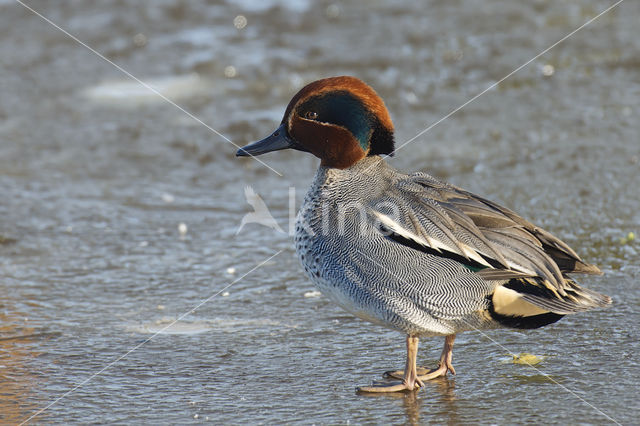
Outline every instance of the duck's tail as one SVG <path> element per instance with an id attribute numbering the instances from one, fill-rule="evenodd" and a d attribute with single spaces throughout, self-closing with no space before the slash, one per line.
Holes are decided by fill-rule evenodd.
<path id="1" fill-rule="evenodd" d="M 511 279 L 498 285 L 491 296 L 489 313 L 494 320 L 507 327 L 520 328 L 537 328 L 557 321 L 565 315 L 581 312 L 600 307 L 605 307 L 611 304 L 611 297 L 579 286 L 574 280 L 566 276 L 562 291 L 557 291 L 544 285 L 540 278 L 521 277 Z"/>

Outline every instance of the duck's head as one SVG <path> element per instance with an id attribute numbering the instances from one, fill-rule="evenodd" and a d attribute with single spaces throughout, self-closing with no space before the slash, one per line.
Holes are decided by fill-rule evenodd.
<path id="1" fill-rule="evenodd" d="M 281 125 L 270 135 L 264 139 L 246 146 L 237 151 L 236 156 L 254 156 L 273 151 L 290 148 L 311 153 L 320 158 L 322 166 L 344 169 L 354 164 L 367 156 L 384 154 L 392 155 L 394 148 L 393 125 L 383 101 L 371 87 L 355 77 L 342 76 L 328 78 L 312 82 L 301 89 L 292 99 L 286 109 Z"/>

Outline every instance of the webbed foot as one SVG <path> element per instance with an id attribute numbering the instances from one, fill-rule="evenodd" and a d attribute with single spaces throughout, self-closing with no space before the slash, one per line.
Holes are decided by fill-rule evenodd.
<path id="1" fill-rule="evenodd" d="M 386 393 L 408 391 L 413 391 L 418 390 L 425 385 L 420 379 L 416 377 L 412 384 L 409 383 L 403 380 L 402 382 L 392 384 L 388 384 L 380 382 L 374 382 L 372 386 L 358 387 L 357 390 L 358 393 Z"/>

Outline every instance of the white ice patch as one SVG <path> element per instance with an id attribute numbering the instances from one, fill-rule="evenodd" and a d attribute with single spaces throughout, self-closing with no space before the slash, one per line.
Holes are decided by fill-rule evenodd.
<path id="1" fill-rule="evenodd" d="M 184 321 L 186 320 L 175 321 L 175 318 L 164 317 L 158 320 L 140 324 L 131 325 L 125 328 L 128 332 L 144 334 L 188 335 L 193 335 L 215 330 L 219 331 L 232 332 L 245 328 L 250 328 L 254 329 L 279 327 L 290 328 L 295 328 L 295 325 L 284 325 L 277 321 L 266 319 L 236 319 L 220 318 L 212 320 Z"/>
<path id="2" fill-rule="evenodd" d="M 86 98 L 97 103 L 126 107 L 134 107 L 143 104 L 166 103 L 162 96 L 174 101 L 192 97 L 204 91 L 209 84 L 194 73 L 189 75 L 170 76 L 146 80 L 140 79 L 153 89 L 148 87 L 135 80 L 128 79 L 104 82 L 96 86 L 84 89 L 82 93 Z"/>
<path id="3" fill-rule="evenodd" d="M 310 0 L 265 0 L 261 1 L 247 0 L 233 0 L 233 2 L 229 2 L 235 7 L 239 8 L 240 10 L 254 12 L 262 12 L 277 7 L 285 8 L 292 11 L 301 13 L 309 10 L 312 4 Z"/>
<path id="4" fill-rule="evenodd" d="M 181 321 L 173 322 L 176 320 L 169 318 L 163 318 L 159 320 L 143 324 L 127 327 L 127 331 L 142 334 L 155 334 L 180 335 L 192 335 L 210 331 L 212 328 L 208 322 L 204 321 L 194 321 L 196 322 Z"/>

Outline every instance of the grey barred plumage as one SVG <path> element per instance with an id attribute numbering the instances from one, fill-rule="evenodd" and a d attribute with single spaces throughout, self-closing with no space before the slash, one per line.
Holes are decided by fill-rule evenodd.
<path id="1" fill-rule="evenodd" d="M 394 185 L 403 185 L 408 176 L 394 171 L 379 157 L 367 157 L 353 166 L 344 170 L 320 167 L 305 198 L 297 219 L 295 240 L 297 253 L 308 275 L 323 293 L 355 315 L 412 335 L 446 335 L 475 328 L 492 328 L 500 325 L 486 314 L 490 304 L 488 297 L 497 283 L 483 280 L 469 269 L 452 260 L 417 251 L 395 242 L 384 235 L 370 214 L 363 215 L 361 210 L 343 209 L 343 216 L 339 217 L 339 206 L 358 203 L 366 211 L 381 203 L 398 203 L 398 199 L 393 197 Z M 344 222 L 344 233 L 335 232 L 338 222 Z"/>

